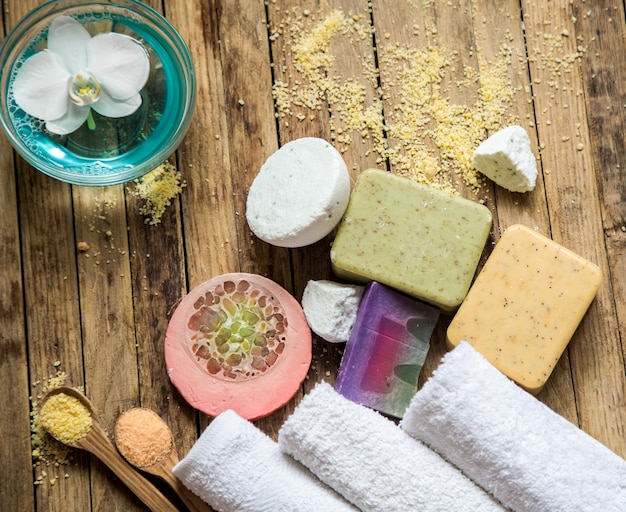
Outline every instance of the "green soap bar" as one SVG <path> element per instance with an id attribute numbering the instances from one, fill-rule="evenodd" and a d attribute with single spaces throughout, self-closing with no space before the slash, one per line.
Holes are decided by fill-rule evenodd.
<path id="1" fill-rule="evenodd" d="M 363 172 L 357 180 L 331 250 L 331 260 L 334 272 L 341 278 L 358 282 L 377 281 L 450 312 L 457 308 L 466 296 L 491 228 L 492 216 L 488 208 L 472 201 L 430 188 L 381 170 L 370 169 Z"/>

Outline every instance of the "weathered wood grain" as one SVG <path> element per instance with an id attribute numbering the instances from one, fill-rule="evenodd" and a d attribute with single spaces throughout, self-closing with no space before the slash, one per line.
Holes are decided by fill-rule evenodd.
<path id="1" fill-rule="evenodd" d="M 244 221 L 247 190 L 264 161 L 280 146 L 298 137 L 315 136 L 331 140 L 344 156 L 353 180 L 368 166 L 400 172 L 401 162 L 388 151 L 407 151 L 389 125 L 401 119 L 402 79 L 388 57 L 393 49 L 445 48 L 448 62 L 441 84 L 441 98 L 457 106 L 474 106 L 497 61 L 508 54 L 505 72 L 513 91 L 504 119 L 525 126 L 538 159 L 539 179 L 535 191 L 516 195 L 487 182 L 477 191 L 455 175 L 448 176 L 461 195 L 484 202 L 494 213 L 494 227 L 483 261 L 502 231 L 514 223 L 526 224 L 598 264 L 604 272 L 604 284 L 539 399 L 622 456 L 626 456 L 626 286 L 625 127 L 626 24 L 623 4 L 561 0 L 150 0 L 146 3 L 166 15 L 190 48 L 197 75 L 198 99 L 190 130 L 172 159 L 187 185 L 156 226 L 145 224 L 131 185 L 102 188 L 71 187 L 47 177 L 14 156 L 4 135 L 0 141 L 0 321 L 3 328 L 0 351 L 0 387 L 11 390 L 0 401 L 5 413 L 0 421 L 0 447 L 13 466 L 0 491 L 0 510 L 142 510 L 146 509 L 99 463 L 78 452 L 75 465 L 49 470 L 50 475 L 67 472 L 70 477 L 33 485 L 29 437 L 29 394 L 36 398 L 49 376 L 62 369 L 70 386 L 84 386 L 110 428 L 121 410 L 140 404 L 156 410 L 171 426 L 182 458 L 211 419 L 191 409 L 170 384 L 163 360 L 163 342 L 169 318 L 186 291 L 215 275 L 235 271 L 255 272 L 272 278 L 300 298 L 308 279 L 334 279 L 328 258 L 333 235 L 309 247 L 290 250 L 273 247 L 255 238 Z M 335 10 L 349 23 L 328 37 L 327 62 L 311 72 L 328 84 L 315 107 L 292 103 L 289 115 L 282 110 L 271 88 L 302 89 L 308 79 L 294 61 L 294 42 L 329 20 Z M 313 364 L 301 391 L 289 405 L 255 424 L 273 437 L 300 399 L 318 380 L 334 381 L 343 348 L 315 338 Z M 445 349 L 445 330 L 450 318 L 441 317 L 420 383 L 432 373 Z M 3 25 L 10 27 L 41 0 L 3 0 Z M 386 124 L 362 114 L 383 112 Z M 439 158 L 439 150 L 430 139 L 426 149 Z M 76 250 L 82 240 L 90 245 L 86 252 Z M 420 130 L 435 127 L 431 119 Z M 484 127 L 486 138 L 494 127 Z"/>
<path id="2" fill-rule="evenodd" d="M 475 27 L 477 50 L 481 51 L 487 63 L 496 62 L 503 52 L 509 52 L 508 76 L 514 92 L 509 113 L 516 123 L 524 127 L 529 135 L 534 154 L 538 157 L 538 175 L 536 189 L 531 193 L 511 193 L 499 187 L 495 187 L 495 204 L 497 211 L 498 232 L 502 233 L 509 226 L 519 223 L 529 226 L 546 235 L 550 233 L 549 215 L 543 179 L 542 161 L 539 157 L 541 153 L 536 130 L 536 114 L 532 97 L 532 85 L 529 80 L 529 71 L 523 24 L 518 12 L 520 3 L 516 0 L 503 2 L 487 1 L 477 2 L 474 6 L 475 17 L 484 12 L 482 19 L 476 18 Z M 540 399 L 574 423 L 577 419 L 571 379 L 571 374 L 568 354 L 565 353 L 541 394 Z"/>
<path id="3" fill-rule="evenodd" d="M 625 351 L 624 341 L 626 334 L 626 284 L 623 278 L 626 273 L 626 206 L 626 120 L 625 116 L 626 92 L 623 86 L 626 75 L 622 57 L 626 49 L 624 20 L 624 6 L 602 1 L 586 7 L 576 6 L 574 12 L 579 30 L 587 47 L 582 59 L 585 100 L 588 106 L 587 121 L 590 133 L 592 157 L 598 188 L 608 261 L 609 273 L 605 278 L 610 281 L 620 334 L 612 340 L 616 348 L 621 345 L 623 355 Z M 625 407 L 623 387 L 616 398 L 616 406 L 621 409 Z"/>
<path id="4" fill-rule="evenodd" d="M 616 379 L 607 383 L 606 390 L 608 397 L 602 409 L 607 411 L 608 418 L 598 418 L 595 428 L 608 430 L 604 438 L 613 445 L 616 439 L 624 440 L 626 405 L 626 381 L 623 377 L 626 350 L 624 344 L 626 333 L 626 289 L 623 277 L 626 273 L 626 172 L 623 164 L 626 154 L 625 118 L 626 92 L 623 86 L 626 71 L 623 56 L 626 49 L 623 5 L 600 1 L 583 9 L 581 5 L 574 6 L 573 14 L 577 21 L 577 31 L 586 49 L 582 61 L 583 87 L 587 109 L 587 123 L 591 145 L 590 149 L 600 202 L 600 220 L 603 225 L 603 241 L 606 249 L 608 261 L 605 277 L 609 296 L 605 314 L 609 329 L 608 333 L 598 333 L 597 336 L 606 336 L 607 355 L 601 350 L 597 353 L 613 366 L 609 366 L 610 378 Z M 620 453 L 624 453 L 621 443 L 614 448 Z M 595 336 L 590 343 L 595 346 Z M 586 417 L 594 415 L 589 410 Z"/>
<path id="5" fill-rule="evenodd" d="M 2 331 L 0 338 L 0 389 L 5 390 L 0 397 L 0 410 L 6 411 L 0 418 L 0 431 L 4 439 L 2 443 L 2 452 L 7 460 L 11 462 L 11 471 L 5 471 L 3 484 L 0 490 L 0 505 L 14 500 L 14 506 L 20 510 L 32 510 L 34 506 L 34 497 L 32 491 L 32 474 L 30 438 L 29 430 L 30 416 L 29 398 L 30 390 L 27 353 L 26 332 L 24 322 L 24 304 L 17 189 L 16 184 L 15 159 L 9 142 L 4 133 L 0 139 L 0 324 Z M 3 12 L 0 12 L 0 20 L 4 20 Z"/>
<path id="6" fill-rule="evenodd" d="M 278 147 L 273 101 L 271 92 L 272 78 L 270 66 L 270 54 L 265 6 L 260 2 L 242 0 L 222 3 L 218 10 L 221 57 L 223 69 L 223 79 L 225 84 L 224 105 L 228 113 L 227 119 L 230 165 L 235 209 L 236 229 L 241 271 L 260 274 L 272 279 L 288 290 L 292 290 L 289 250 L 271 246 L 256 239 L 248 227 L 245 218 L 247 192 L 257 172 L 265 161 Z M 273 420 L 260 420 L 259 424 L 269 433 L 276 436 L 277 426 L 288 413 L 285 408 L 276 412 Z"/>
<path id="7" fill-rule="evenodd" d="M 621 454 L 626 452 L 623 431 L 625 422 L 623 353 L 620 344 L 614 300 L 612 296 L 599 193 L 593 158 L 588 120 L 592 112 L 585 100 L 581 57 L 594 34 L 581 34 L 571 2 L 551 2 L 540 6 L 522 3 L 530 58 L 530 75 L 532 80 L 539 139 L 542 143 L 542 158 L 550 218 L 551 235 L 553 239 L 599 265 L 605 277 L 603 285 L 568 348 L 571 363 L 579 426 Z M 556 61 L 549 59 L 557 51 L 568 59 Z M 613 436 L 612 431 L 622 432 L 622 435 Z"/>
<path id="8" fill-rule="evenodd" d="M 18 209 L 22 249 L 24 305 L 25 344 L 27 348 L 29 378 L 31 383 L 39 383 L 30 389 L 35 402 L 49 376 L 55 375 L 57 369 L 66 371 L 70 385 L 83 385 L 82 345 L 72 204 L 70 187 L 47 177 L 28 166 L 18 157 L 15 166 L 17 179 Z M 63 470 L 52 467 L 35 467 L 31 477 L 31 482 L 44 470 L 49 475 L 40 486 L 32 486 L 31 495 L 40 510 L 65 510 L 67 506 L 81 508 L 88 507 L 90 502 L 87 460 L 78 456 L 72 482 L 68 483 L 63 477 Z M 38 2 L 9 2 L 5 11 L 5 25 L 11 27 Z M 25 404 L 17 402 L 9 415 L 18 418 Z M 2 507 L 11 510 L 13 497 L 7 496 L 8 501 Z M 50 483 L 55 477 L 60 477 L 54 486 Z M 58 361 L 60 366 L 53 365 Z"/>
<path id="9" fill-rule="evenodd" d="M 19 212 L 22 225 L 21 235 L 24 270 L 24 289 L 30 380 L 42 383 L 31 391 L 36 395 L 41 392 L 41 387 L 56 370 L 55 361 L 62 363 L 57 368 L 67 373 L 69 385 L 84 386 L 82 351 L 82 334 L 80 318 L 78 279 L 70 187 L 47 177 L 19 161 L 17 166 L 19 198 Z M 63 471 L 52 468 L 42 468 L 51 478 L 35 489 L 38 508 L 63 511 L 64 503 L 74 503 L 80 507 L 88 506 L 89 500 L 88 465 L 82 465 L 72 469 L 72 483 L 66 486 L 62 475 L 54 474 Z M 49 484 L 55 476 L 61 476 L 58 486 Z M 43 208 L 46 212 L 45 216 L 40 215 Z"/>
<path id="10" fill-rule="evenodd" d="M 274 87 L 281 86 L 289 90 L 297 89 L 299 84 L 305 79 L 294 64 L 294 56 L 292 46 L 299 34 L 292 34 L 292 23 L 301 23 L 310 30 L 322 15 L 317 1 L 306 1 L 294 8 L 293 2 L 286 0 L 268 4 L 267 9 L 268 32 L 271 42 L 272 70 Z M 276 108 L 276 119 L 280 146 L 301 137 L 317 137 L 331 140 L 330 117 L 328 111 L 328 103 L 325 98 L 319 110 L 300 105 L 293 105 L 291 115 Z M 332 274 L 329 262 L 329 237 L 308 247 L 290 250 L 290 258 L 293 271 L 293 294 L 299 300 L 309 279 L 317 280 L 331 278 Z M 326 342 L 314 335 L 312 364 L 304 386 L 304 392 L 338 366 L 342 354 L 337 352 L 336 347 L 328 347 Z"/>
<path id="11" fill-rule="evenodd" d="M 76 241 L 74 247 L 81 242 L 86 242 L 90 248 L 88 252 L 78 254 L 79 301 L 82 336 L 83 365 L 85 370 L 85 391 L 101 413 L 105 428 L 112 433 L 115 420 L 120 413 L 132 406 L 138 405 L 139 387 L 133 308 L 126 213 L 123 185 L 108 187 L 73 187 Z M 107 506 L 112 506 L 129 509 L 137 499 L 129 492 L 116 492 L 114 475 L 104 466 L 94 460 L 92 464 L 91 481 L 92 502 L 95 509 Z"/>
<path id="12" fill-rule="evenodd" d="M 198 415 L 171 386 L 164 363 L 164 339 L 170 317 L 187 288 L 187 275 L 185 263 L 185 248 L 182 228 L 180 202 L 175 198 L 157 224 L 149 225 L 150 219 L 139 215 L 141 201 L 133 193 L 133 184 L 126 186 L 126 209 L 127 213 L 130 263 L 136 348 L 137 354 L 140 404 L 155 411 L 168 423 L 177 443 L 177 449 L 186 453 L 197 439 L 196 423 Z M 192 164 L 178 154 L 180 158 L 172 157 L 169 163 L 187 172 Z M 170 13 L 193 23 L 196 17 L 182 16 L 180 10 Z M 161 2 L 150 2 L 151 7 L 162 12 Z M 187 183 L 191 182 L 187 173 L 180 171 Z M 192 131 L 188 140 L 192 140 Z M 186 7 L 187 3 L 179 5 Z"/>

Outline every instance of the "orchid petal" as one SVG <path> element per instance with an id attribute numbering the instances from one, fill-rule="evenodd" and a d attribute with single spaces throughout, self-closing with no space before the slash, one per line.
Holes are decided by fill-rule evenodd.
<path id="1" fill-rule="evenodd" d="M 49 29 L 47 42 L 49 50 L 58 55 L 58 56 L 71 74 L 75 74 L 86 68 L 87 64 L 87 53 L 86 49 L 91 37 L 89 33 L 79 22 L 72 18 L 67 16 L 58 16 L 52 22 Z"/>
<path id="2" fill-rule="evenodd" d="M 98 34 L 90 40 L 87 47 L 88 59 L 88 68 L 98 79 L 103 88 L 107 90 L 111 97 L 117 100 L 126 100 L 136 95 L 144 86 L 148 79 L 150 71 L 150 63 L 148 54 L 143 45 L 136 40 L 126 35 L 114 33 Z"/>
<path id="3" fill-rule="evenodd" d="M 108 92 L 107 90 L 103 88 L 100 94 L 99 100 L 91 105 L 92 109 L 101 115 L 112 118 L 118 118 L 127 116 L 133 113 L 138 109 L 142 102 L 141 96 L 139 93 L 127 99 L 122 101 L 114 99 Z"/>
<path id="4" fill-rule="evenodd" d="M 26 60 L 17 73 L 13 86 L 13 96 L 18 106 L 28 114 L 38 119 L 51 120 L 59 118 L 67 113 L 69 101 L 67 86 L 68 72 L 60 63 L 56 55 L 48 50 L 42 50 Z"/>
<path id="5" fill-rule="evenodd" d="M 46 122 L 46 129 L 51 132 L 60 135 L 65 135 L 76 131 L 86 120 L 89 114 L 90 107 L 86 106 L 80 106 L 70 102 L 69 107 L 65 115 L 60 118 L 52 120 Z"/>

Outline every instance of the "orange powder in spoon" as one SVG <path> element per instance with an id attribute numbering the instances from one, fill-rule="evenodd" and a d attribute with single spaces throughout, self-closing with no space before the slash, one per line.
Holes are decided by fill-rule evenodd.
<path id="1" fill-rule="evenodd" d="M 171 431 L 166 423 L 154 411 L 144 408 L 133 408 L 123 413 L 118 419 L 115 426 L 115 441 L 118 449 L 125 459 L 134 466 L 140 468 L 152 466 L 164 460 L 171 452 L 174 447 Z"/>

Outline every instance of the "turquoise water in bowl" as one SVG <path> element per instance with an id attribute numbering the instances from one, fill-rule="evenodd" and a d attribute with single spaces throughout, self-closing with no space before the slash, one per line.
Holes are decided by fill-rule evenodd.
<path id="1" fill-rule="evenodd" d="M 7 98 L 9 118 L 17 137 L 24 146 L 21 151 L 34 166 L 47 173 L 71 183 L 86 184 L 101 177 L 108 184 L 117 183 L 136 178 L 133 174 L 143 174 L 151 169 L 139 170 L 154 161 L 154 168 L 169 155 L 164 153 L 171 144 L 172 140 L 180 137 L 186 126 L 181 126 L 185 121 L 193 104 L 189 89 L 189 78 L 179 53 L 157 30 L 134 19 L 111 13 L 91 13 L 75 16 L 91 34 L 114 31 L 128 35 L 142 42 L 149 54 L 151 62 L 151 74 L 142 92 L 142 105 L 133 115 L 116 119 L 103 117 L 92 110 L 96 129 L 90 129 L 86 123 L 72 134 L 61 136 L 46 131 L 43 122 L 33 118 L 19 108 L 12 97 L 12 84 L 19 65 L 34 53 L 47 47 L 47 31 L 34 38 L 14 66 L 9 84 Z"/>

